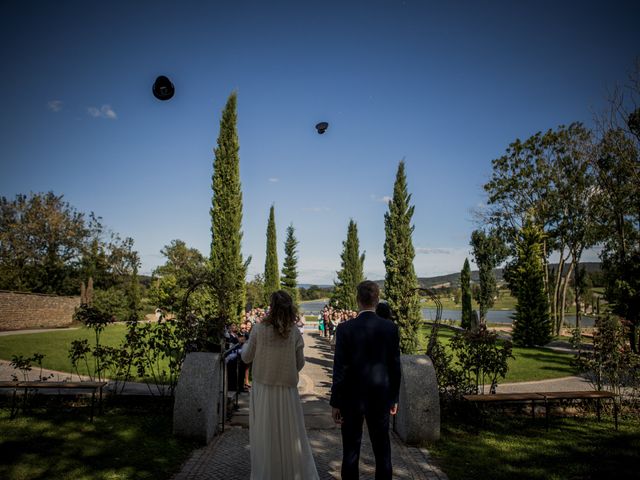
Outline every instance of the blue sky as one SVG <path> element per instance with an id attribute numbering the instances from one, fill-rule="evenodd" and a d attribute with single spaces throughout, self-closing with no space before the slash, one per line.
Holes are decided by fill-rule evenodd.
<path id="1" fill-rule="evenodd" d="M 429 2 L 415 0 L 292 2 L 231 1 L 188 2 L 3 2 L 0 18 L 0 46 L 2 106 L 0 110 L 0 196 L 54 190 L 82 212 L 95 211 L 114 232 L 134 238 L 146 274 L 162 261 L 159 250 L 176 237 L 208 254 L 210 238 L 211 173 L 221 111 L 231 90 L 237 91 L 242 185 L 244 194 L 243 251 L 253 257 L 249 274 L 263 271 L 266 226 L 270 204 L 275 203 L 281 261 L 286 226 L 292 222 L 300 242 L 299 261 L 301 283 L 332 283 L 350 217 L 357 221 L 368 278 L 383 278 L 383 217 L 399 160 L 404 157 L 415 210 L 416 271 L 421 277 L 460 271 L 474 224 L 471 211 L 485 201 L 482 188 L 490 173 L 491 163 L 514 139 L 576 120 L 591 124 L 594 113 L 604 108 L 607 91 L 626 76 L 640 50 L 640 2 Z M 177 88 L 174 99 L 159 103 L 151 94 L 151 84 L 160 73 L 169 76 Z M 323 120 L 331 123 L 326 135 L 315 134 L 314 125 Z"/>

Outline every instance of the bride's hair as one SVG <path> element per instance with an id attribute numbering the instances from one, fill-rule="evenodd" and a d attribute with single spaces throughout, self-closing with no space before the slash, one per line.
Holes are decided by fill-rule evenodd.
<path id="1" fill-rule="evenodd" d="M 263 321 L 272 325 L 283 338 L 287 338 L 291 329 L 297 318 L 297 309 L 290 295 L 285 290 L 280 290 L 275 292 L 271 295 L 269 312 Z"/>

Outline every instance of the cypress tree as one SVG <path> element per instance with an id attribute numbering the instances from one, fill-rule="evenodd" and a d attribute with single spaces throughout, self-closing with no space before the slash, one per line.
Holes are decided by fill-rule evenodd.
<path id="1" fill-rule="evenodd" d="M 357 285 L 364 280 L 363 266 L 365 255 L 359 253 L 359 242 L 356 222 L 351 219 L 348 226 L 347 237 L 343 244 L 343 250 L 341 254 L 341 269 L 337 274 L 338 279 L 335 283 L 334 293 L 332 296 L 332 303 L 339 308 L 357 311 L 358 307 L 356 298 L 357 290 Z"/>
<path id="2" fill-rule="evenodd" d="M 472 318 L 473 314 L 472 307 L 472 301 L 470 281 L 471 273 L 468 259 L 466 258 L 460 275 L 461 287 L 461 304 L 462 308 L 461 319 L 461 326 L 466 329 L 470 329 L 474 322 Z"/>
<path id="3" fill-rule="evenodd" d="M 265 304 L 269 305 L 271 294 L 280 289 L 280 280 L 277 254 L 276 231 L 274 207 L 273 204 L 270 209 L 267 231 L 267 240 L 264 279 L 264 286 Z"/>
<path id="4" fill-rule="evenodd" d="M 418 283 L 413 264 L 415 252 L 412 242 L 412 235 L 414 228 L 411 224 L 411 219 L 414 212 L 414 207 L 409 205 L 411 197 L 407 190 L 404 162 L 401 161 L 398 168 L 394 188 L 393 197 L 389 205 L 389 210 L 384 217 L 385 228 L 384 261 L 386 272 L 384 290 L 384 296 L 392 311 L 399 329 L 401 351 L 406 354 L 412 354 L 416 352 L 418 343 L 418 332 L 422 319 L 417 291 Z"/>
<path id="5" fill-rule="evenodd" d="M 282 289 L 288 292 L 291 296 L 294 302 L 297 304 L 299 300 L 299 292 L 297 286 L 297 253 L 296 251 L 298 242 L 294 235 L 294 228 L 292 224 L 287 227 L 287 236 L 285 242 L 285 258 L 283 264 L 281 282 Z"/>
<path id="6" fill-rule="evenodd" d="M 241 229 L 242 215 L 242 196 L 239 171 L 239 143 L 237 133 L 237 96 L 234 91 L 230 96 L 223 111 L 213 166 L 212 188 L 213 192 L 211 214 L 212 224 L 211 263 L 213 288 L 216 301 L 216 315 L 228 322 L 238 322 L 244 309 L 246 264 L 243 260 L 241 249 L 242 233 Z"/>
<path id="7" fill-rule="evenodd" d="M 516 256 L 512 263 L 505 268 L 505 277 L 512 293 L 516 298 L 515 313 L 513 317 L 513 344 L 525 346 L 544 345 L 551 340 L 551 321 L 549 315 L 548 297 L 545 288 L 545 280 L 543 246 L 544 234 L 541 228 L 528 219 L 521 230 L 516 243 Z"/>
<path id="8" fill-rule="evenodd" d="M 472 232 L 471 241 L 472 250 L 479 273 L 479 288 L 475 296 L 479 309 L 480 322 L 485 324 L 487 311 L 494 305 L 494 299 L 498 292 L 495 277 L 493 271 L 505 258 L 507 254 L 506 247 L 499 237 L 492 231 L 486 233 L 482 230 L 476 230 Z"/>

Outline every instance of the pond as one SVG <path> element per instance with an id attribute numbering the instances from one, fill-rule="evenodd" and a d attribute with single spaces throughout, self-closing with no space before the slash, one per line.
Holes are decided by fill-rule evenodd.
<path id="1" fill-rule="evenodd" d="M 513 322 L 511 316 L 515 313 L 513 310 L 492 310 L 487 313 L 487 321 L 491 323 L 500 323 L 509 324 Z M 320 312 L 327 302 L 323 300 L 301 303 L 300 310 L 307 315 L 316 315 Z M 443 310 L 442 319 L 449 320 L 460 320 L 461 316 L 461 310 Z M 436 308 L 422 308 L 422 314 L 425 319 L 430 320 L 435 319 L 436 312 Z M 581 321 L 581 326 L 586 327 L 592 327 L 595 322 L 595 317 L 582 316 Z M 572 326 L 575 325 L 575 315 L 565 315 L 565 322 Z"/>

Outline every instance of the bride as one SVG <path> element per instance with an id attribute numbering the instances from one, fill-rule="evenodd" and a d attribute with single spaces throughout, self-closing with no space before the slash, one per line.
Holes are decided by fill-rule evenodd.
<path id="1" fill-rule="evenodd" d="M 304 364 L 303 341 L 301 333 L 295 326 L 297 319 L 296 309 L 289 294 L 283 290 L 272 293 L 269 313 L 262 322 L 255 325 L 241 353 L 242 360 L 246 363 L 252 362 L 252 385 L 250 401 L 250 429 L 251 479 L 310 480 L 319 478 L 306 433 L 302 408 L 297 388 L 298 374 Z"/>

